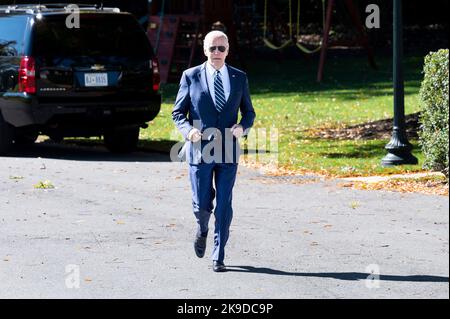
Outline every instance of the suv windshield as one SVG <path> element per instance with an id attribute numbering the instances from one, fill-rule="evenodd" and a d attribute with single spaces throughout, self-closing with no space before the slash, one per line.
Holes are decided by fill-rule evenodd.
<path id="1" fill-rule="evenodd" d="M 148 58 L 153 56 L 153 52 L 145 33 L 134 18 L 130 15 L 94 14 L 80 14 L 80 28 L 66 28 L 66 16 L 45 16 L 36 22 L 33 46 L 33 56 L 115 56 L 138 57 Z"/>

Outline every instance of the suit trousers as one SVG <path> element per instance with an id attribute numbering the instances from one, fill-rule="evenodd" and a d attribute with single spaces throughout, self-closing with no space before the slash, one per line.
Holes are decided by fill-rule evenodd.
<path id="1" fill-rule="evenodd" d="M 223 262 L 225 255 L 225 246 L 229 237 L 229 228 L 233 217 L 232 200 L 232 193 L 236 178 L 238 164 L 222 163 L 201 163 L 197 165 L 190 164 L 189 169 L 189 175 L 191 183 L 193 198 L 192 202 L 194 214 L 196 218 L 198 226 L 198 232 L 205 234 L 208 232 L 208 228 L 209 220 L 214 208 L 213 202 L 216 198 L 216 206 L 214 212 L 215 218 L 214 241 L 214 248 L 211 256 L 212 260 Z"/>

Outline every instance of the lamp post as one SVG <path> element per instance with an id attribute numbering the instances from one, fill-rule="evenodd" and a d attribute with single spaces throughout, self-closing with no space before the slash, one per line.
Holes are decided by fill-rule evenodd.
<path id="1" fill-rule="evenodd" d="M 394 93 L 394 122 L 392 138 L 385 148 L 389 152 L 382 160 L 381 165 L 384 167 L 409 164 L 413 165 L 418 164 L 418 159 L 411 154 L 413 147 L 409 142 L 406 135 L 405 124 L 404 90 L 404 83 L 402 61 L 403 63 L 403 32 L 402 9 L 402 0 L 393 0 L 394 5 L 393 46 L 393 71 Z"/>

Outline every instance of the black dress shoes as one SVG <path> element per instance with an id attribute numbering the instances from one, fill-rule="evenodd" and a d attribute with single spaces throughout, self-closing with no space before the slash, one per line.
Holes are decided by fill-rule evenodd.
<path id="1" fill-rule="evenodd" d="M 204 257 L 206 249 L 207 236 L 196 235 L 196 237 L 194 241 L 194 249 L 197 256 L 197 257 L 201 258 Z"/>
<path id="2" fill-rule="evenodd" d="M 224 272 L 226 271 L 226 267 L 223 262 L 215 261 L 213 261 L 213 271 L 216 272 Z"/>

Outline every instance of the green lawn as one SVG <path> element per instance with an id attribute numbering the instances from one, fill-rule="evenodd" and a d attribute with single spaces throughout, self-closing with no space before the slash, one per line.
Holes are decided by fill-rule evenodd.
<path id="1" fill-rule="evenodd" d="M 362 175 L 414 171 L 420 171 L 422 166 L 404 166 L 386 169 L 380 167 L 380 161 L 387 152 L 383 149 L 388 140 L 361 141 L 349 140 L 343 141 L 318 139 L 307 137 L 303 130 L 311 128 L 346 126 L 393 117 L 392 62 L 388 59 L 377 58 L 379 69 L 374 71 L 367 66 L 366 58 L 345 56 L 338 58 L 329 58 L 325 71 L 325 80 L 321 85 L 315 81 L 317 66 L 316 58 L 310 59 L 301 58 L 280 63 L 265 61 L 253 61 L 247 70 L 253 102 L 257 115 L 254 128 L 264 128 L 268 131 L 274 127 L 278 129 L 279 135 L 278 163 L 283 168 L 308 170 L 318 172 L 327 172 L 334 175 Z M 141 135 L 144 144 L 165 148 L 177 141 L 181 140 L 181 135 L 177 132 L 171 119 L 171 113 L 177 90 L 176 83 L 163 86 L 163 106 L 160 114 Z M 410 57 L 405 59 L 405 106 L 407 114 L 419 112 L 419 99 L 418 94 L 422 77 L 423 57 Z M 416 141 L 411 141 L 415 147 L 414 152 L 421 164 L 423 158 Z"/>

